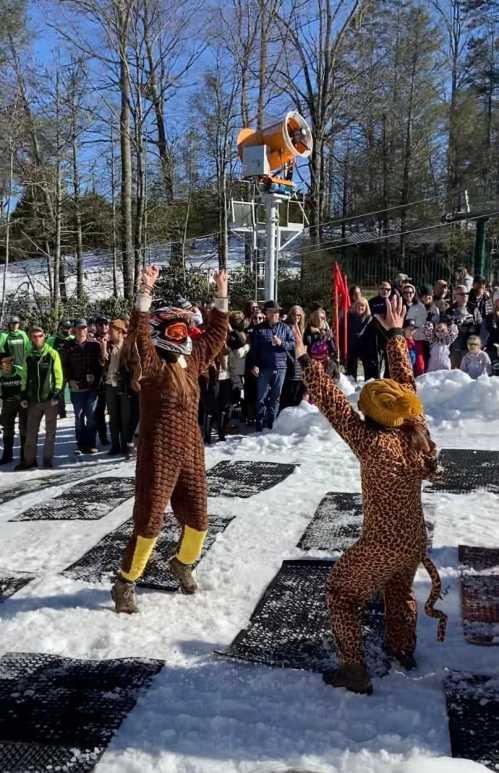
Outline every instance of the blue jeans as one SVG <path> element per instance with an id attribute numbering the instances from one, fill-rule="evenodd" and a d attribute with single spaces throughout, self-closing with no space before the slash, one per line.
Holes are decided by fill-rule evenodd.
<path id="1" fill-rule="evenodd" d="M 281 369 L 275 370 L 265 369 L 260 371 L 257 381 L 256 425 L 256 429 L 261 429 L 265 426 L 272 429 L 274 421 L 278 413 L 280 398 L 286 374 L 286 369 Z"/>
<path id="2" fill-rule="evenodd" d="M 96 444 L 96 411 L 98 396 L 96 390 L 86 390 L 82 391 L 71 391 L 71 400 L 74 408 L 75 418 L 75 428 L 76 442 L 79 449 L 87 449 L 94 448 Z"/>

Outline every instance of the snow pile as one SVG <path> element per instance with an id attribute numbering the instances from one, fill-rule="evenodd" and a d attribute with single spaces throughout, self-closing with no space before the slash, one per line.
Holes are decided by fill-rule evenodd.
<path id="1" fill-rule="evenodd" d="M 279 415 L 275 423 L 273 431 L 275 434 L 286 436 L 296 435 L 301 438 L 305 439 L 309 436 L 319 435 L 331 432 L 331 427 L 328 421 L 320 412 L 317 407 L 303 400 L 299 406 L 284 409 Z"/>
<path id="2" fill-rule="evenodd" d="M 338 382 L 337 381 L 338 385 L 347 396 L 350 396 L 354 394 L 356 390 L 355 385 L 350 378 L 343 374 L 340 374 Z"/>
<path id="3" fill-rule="evenodd" d="M 499 420 L 499 378 L 491 377 L 485 375 L 476 380 L 471 379 L 468 375 L 459 370 L 429 372 L 417 378 L 418 393 L 423 402 L 426 414 L 435 422 L 446 420 L 456 421 L 469 418 L 487 420 L 485 421 Z"/>
<path id="4" fill-rule="evenodd" d="M 392 773 L 485 773 L 486 767 L 470 760 L 445 757 L 437 757 L 433 758 L 416 755 L 408 760 L 401 760 L 399 764 L 393 761 Z M 357 755 L 349 754 L 349 768 L 316 767 L 304 768 L 291 768 L 277 765 L 254 768 L 250 773 L 327 773 L 334 773 L 346 770 L 351 770 L 355 773 L 384 773 L 387 769 L 387 758 L 376 761 L 370 756 L 361 754 Z"/>
<path id="5" fill-rule="evenodd" d="M 331 434 L 331 427 L 328 421 L 320 412 L 317 407 L 303 400 L 299 406 L 285 409 L 280 413 L 272 431 L 278 435 L 287 436 L 295 435 L 304 439 L 311 435 L 313 436 Z M 341 374 L 338 381 L 338 385 L 342 390 L 346 396 L 351 397 L 355 392 L 355 388 L 350 381 L 345 375 Z"/>

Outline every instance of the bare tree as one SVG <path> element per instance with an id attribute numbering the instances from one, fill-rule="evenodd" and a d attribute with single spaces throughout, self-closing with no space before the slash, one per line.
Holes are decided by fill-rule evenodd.
<path id="1" fill-rule="evenodd" d="M 1 111 L 1 118 L 3 145 L 7 156 L 7 167 L 0 180 L 0 225 L 4 226 L 4 263 L 2 281 L 2 295 L 0 315 L 0 323 L 3 322 L 5 311 L 7 274 L 10 260 L 10 240 L 12 207 L 14 192 L 14 174 L 16 153 L 19 146 L 19 132 L 22 119 L 19 108 L 19 93 L 15 92 L 13 99 L 6 102 Z"/>
<path id="2" fill-rule="evenodd" d="M 168 103 L 178 91 L 185 77 L 202 54 L 206 45 L 196 40 L 196 27 L 200 29 L 201 5 L 190 0 L 179 0 L 172 6 L 160 0 L 138 0 L 134 26 L 136 37 L 143 49 L 144 63 L 146 77 L 142 86 L 142 95 L 153 107 L 155 134 L 148 137 L 148 142 L 156 147 L 159 157 L 166 201 L 172 204 L 174 196 L 174 161 L 172 147 L 167 126 L 167 111 Z"/>
<path id="3" fill-rule="evenodd" d="M 74 225 L 74 242 L 76 262 L 76 294 L 78 299 L 82 299 L 84 290 L 83 275 L 83 239 L 81 197 L 80 151 L 81 135 L 85 128 L 82 115 L 84 94 L 88 86 L 87 76 L 82 60 L 73 60 L 66 70 L 66 91 L 65 96 L 66 110 L 68 114 L 68 127 L 71 152 L 71 173 L 73 193 Z"/>
<path id="4" fill-rule="evenodd" d="M 313 241 L 319 241 L 321 234 L 321 224 L 325 187 L 324 182 L 325 146 L 329 132 L 337 86 L 339 59 L 346 36 L 360 17 L 364 0 L 339 0 L 335 3 L 331 0 L 316 0 L 305 4 L 296 0 L 287 13 L 279 12 L 278 17 L 283 37 L 288 43 L 289 50 L 286 54 L 285 67 L 279 71 L 282 82 L 298 110 L 307 113 L 310 119 L 313 138 L 313 148 L 310 158 L 310 232 Z"/>
<path id="5" fill-rule="evenodd" d="M 215 66 L 204 74 L 203 90 L 197 94 L 194 104 L 203 126 L 203 142 L 206 156 L 214 172 L 218 218 L 218 254 L 220 268 L 226 268 L 228 255 L 228 222 L 227 218 L 228 202 L 228 187 L 234 153 L 233 138 L 238 113 L 236 105 L 240 82 L 236 74 L 228 68 L 221 49 L 216 49 L 215 54 Z"/>
<path id="6" fill-rule="evenodd" d="M 85 33 L 81 31 L 76 40 L 62 25 L 58 27 L 59 34 L 66 39 L 70 39 L 86 56 L 98 59 L 107 66 L 112 84 L 118 86 L 120 98 L 120 115 L 119 119 L 120 135 L 121 179 L 121 222 L 120 226 L 121 248 L 124 294 L 126 298 L 132 298 L 134 283 L 134 265 L 132 179 L 133 174 L 132 159 L 131 115 L 130 111 L 131 91 L 128 51 L 131 20 L 139 0 L 58 0 L 60 5 L 71 7 L 80 15 L 91 23 L 93 33 L 98 30 L 104 40 L 106 47 L 104 51 L 100 50 L 89 32 Z"/>
<path id="7" fill-rule="evenodd" d="M 460 180 L 460 113 L 459 92 L 462 86 L 464 77 L 463 64 L 463 56 L 467 41 L 466 17 L 463 0 L 432 0 L 432 4 L 442 21 L 446 34 L 447 41 L 446 50 L 446 59 L 448 64 L 450 79 L 450 92 L 448 104 L 447 173 L 447 196 L 449 209 L 461 203 L 455 199 Z"/>

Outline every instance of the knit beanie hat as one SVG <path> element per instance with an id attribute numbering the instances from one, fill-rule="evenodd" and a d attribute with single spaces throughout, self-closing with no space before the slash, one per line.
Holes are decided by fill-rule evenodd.
<path id="1" fill-rule="evenodd" d="M 420 400 L 412 390 L 391 379 L 377 379 L 366 384 L 360 393 L 358 405 L 363 414 L 383 426 L 392 428 L 401 426 L 406 419 L 411 419 L 423 415 L 423 406 Z"/>

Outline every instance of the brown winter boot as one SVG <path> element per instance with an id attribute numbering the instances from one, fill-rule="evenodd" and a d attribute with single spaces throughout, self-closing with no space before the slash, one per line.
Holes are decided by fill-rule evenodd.
<path id="1" fill-rule="evenodd" d="M 135 583 L 126 581 L 119 577 L 118 576 L 111 590 L 111 595 L 115 605 L 115 612 L 120 613 L 133 614 L 139 611 L 136 603 L 135 588 Z"/>
<path id="2" fill-rule="evenodd" d="M 342 666 L 336 670 L 323 673 L 323 680 L 329 685 L 336 687 L 343 687 L 355 693 L 371 695 L 373 691 L 373 687 L 368 673 L 364 666 L 360 664 L 350 663 Z"/>
<path id="3" fill-rule="evenodd" d="M 181 563 L 175 555 L 169 562 L 169 569 L 171 573 L 179 582 L 181 591 L 186 594 L 193 594 L 198 590 L 198 586 L 192 574 L 192 565 Z"/>

